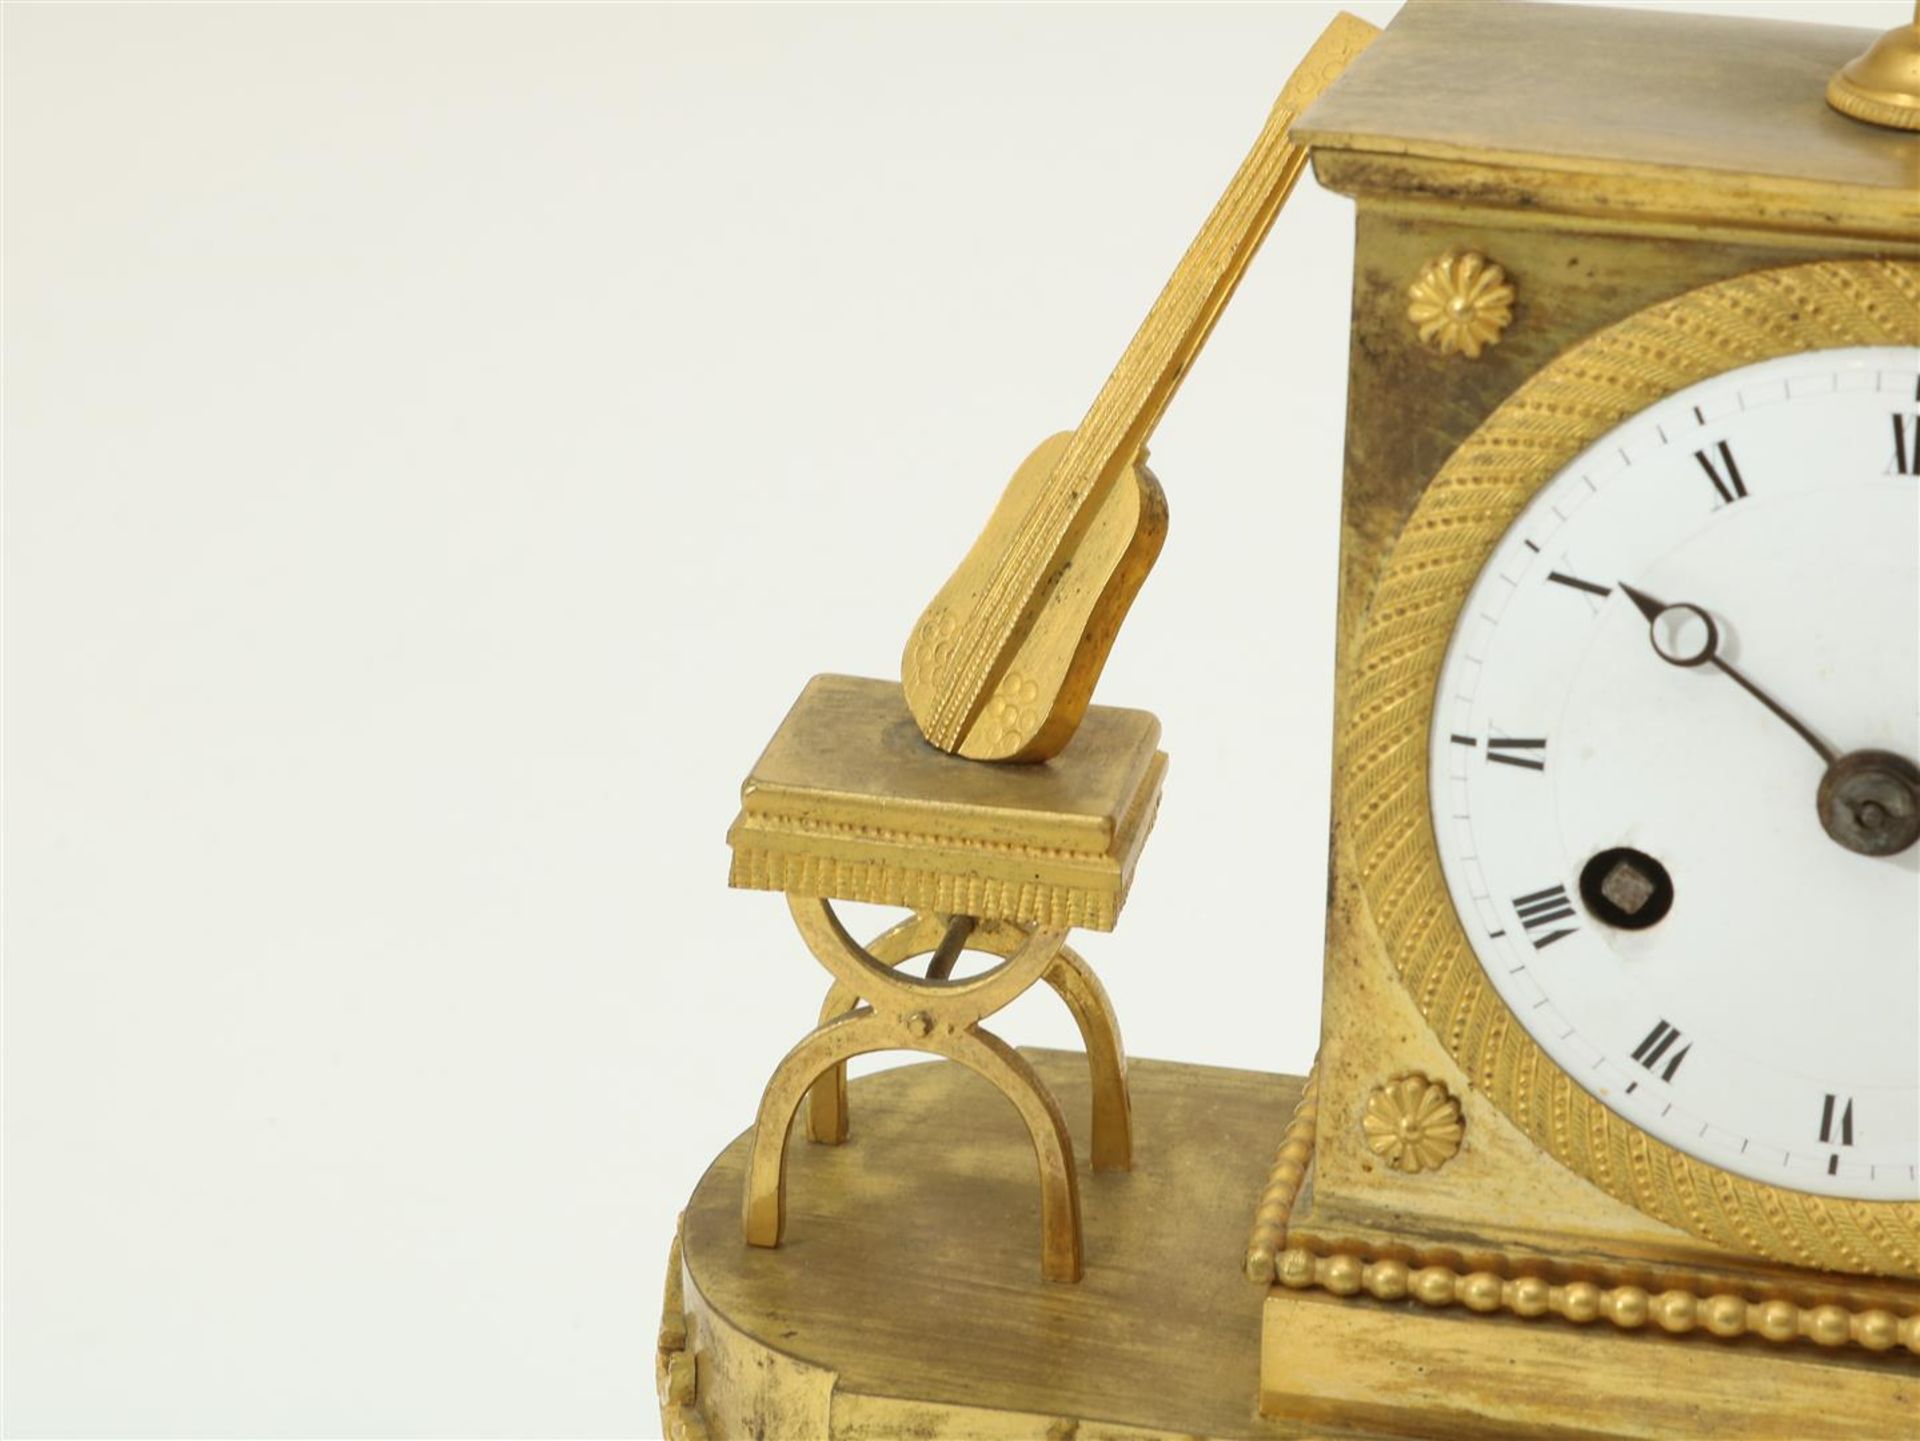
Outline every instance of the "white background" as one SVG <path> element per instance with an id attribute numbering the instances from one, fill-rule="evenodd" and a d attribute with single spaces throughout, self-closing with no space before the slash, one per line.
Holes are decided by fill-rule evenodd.
<path id="1" fill-rule="evenodd" d="M 648 1435 L 655 1427 L 651 1346 L 672 1216 L 818 1004 L 823 983 L 772 896 L 727 891 L 724 838 L 741 777 L 810 673 L 894 674 L 903 637 L 1035 440 L 1076 421 L 1332 7 L 682 9 L 633 6 L 11 6 L 6 6 L 6 1422 L 14 1435 Z M 1087 939 L 1136 1054 L 1300 1071 L 1316 1042 L 1350 209 L 1305 182 L 1153 446 L 1172 505 L 1171 540 L 1115 653 L 1099 698 L 1156 710 L 1174 760 L 1164 810 L 1119 932 Z M 1904 4 L 1689 5 L 1885 28 Z M 1001 1029 L 1019 1042 L 1069 1042 L 1065 1015 L 1033 997 Z"/>

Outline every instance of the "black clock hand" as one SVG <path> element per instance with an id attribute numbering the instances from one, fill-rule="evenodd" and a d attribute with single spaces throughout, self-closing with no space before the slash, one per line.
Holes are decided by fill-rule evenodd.
<path id="1" fill-rule="evenodd" d="M 1788 725 L 1817 752 L 1826 767 L 1815 798 L 1822 827 L 1831 839 L 1846 849 L 1868 856 L 1897 855 L 1920 840 L 1920 768 L 1903 756 L 1879 750 L 1859 750 L 1840 756 L 1806 725 L 1719 654 L 1719 630 L 1705 609 L 1692 603 L 1666 604 L 1623 582 L 1619 587 L 1648 621 L 1649 639 L 1656 653 L 1670 664 L 1688 668 L 1712 664 Z M 1680 612 L 1703 626 L 1704 636 L 1698 643 L 1682 648 L 1672 636 L 1663 640 L 1659 621 Z"/>
<path id="2" fill-rule="evenodd" d="M 1619 586 L 1647 620 L 1650 641 L 1655 651 L 1664 661 L 1677 666 L 1689 668 L 1711 663 L 1782 720 L 1813 748 L 1825 764 L 1832 766 L 1839 754 L 1785 707 L 1759 687 L 1719 654 L 1719 631 L 1712 618 L 1703 608 L 1690 603 L 1666 604 L 1623 582 Z M 1704 624 L 1705 640 L 1696 648 L 1677 652 L 1662 645 L 1657 623 L 1662 616 L 1672 612 L 1683 612 Z"/>

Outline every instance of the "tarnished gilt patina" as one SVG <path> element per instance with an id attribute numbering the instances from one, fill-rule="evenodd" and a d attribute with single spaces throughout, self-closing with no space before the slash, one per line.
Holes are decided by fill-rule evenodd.
<path id="1" fill-rule="evenodd" d="M 1807 1345 L 1806 1374 L 1818 1382 L 1818 1409 L 1783 1405 L 1773 1343 L 1625 1333 L 1609 1315 L 1580 1326 L 1467 1311 L 1484 1283 L 1451 1282 L 1444 1308 L 1427 1278 L 1416 1282 L 1432 1299 L 1392 1302 L 1281 1288 L 1265 1299 L 1232 1265 L 1247 1194 L 1260 1183 L 1259 1149 L 1302 1098 L 1296 1078 L 1143 1060 L 1132 1068 L 1142 1148 L 1133 1174 L 1086 1173 L 1088 1269 L 1079 1287 L 1050 1286 L 1031 1269 L 1030 1236 L 1039 1212 L 1027 1153 L 998 1096 L 956 1066 L 909 1066 L 853 1082 L 861 1144 L 795 1150 L 795 1243 L 781 1252 L 741 1246 L 736 1207 L 749 1141 L 744 1135 L 719 1155 L 693 1192 L 670 1263 L 659 1372 L 664 1435 L 803 1441 L 1294 1441 L 1298 1438 L 1477 1437 L 1805 1438 L 1902 1436 L 1912 1412 L 1911 1381 L 1833 1351 Z M 1077 1142 L 1087 1145 L 1088 1081 L 1081 1056 L 1034 1050 L 1024 1057 L 1062 1100 Z M 1264 1384 L 1270 1410 L 1289 1402 L 1296 1415 L 1261 1415 L 1256 1397 Z M 1585 1305 L 1585 1291 L 1563 1286 L 1561 1304 Z M 1608 1307 L 1630 1315 L 1631 1297 Z"/>
<path id="2" fill-rule="evenodd" d="M 1579 1171 L 1582 1138 L 1530 1131 L 1455 1032 L 1411 996 L 1370 892 L 1345 784 L 1333 816 L 1322 1044 L 1310 1097 L 1289 1078 L 1134 1063 L 1132 1172 L 1074 1171 L 1085 1200 L 1085 1275 L 1079 1286 L 1048 1285 L 1033 1271 L 1034 1153 L 997 1095 L 955 1066 L 921 1066 L 816 1088 L 810 1120 L 829 1140 L 852 1104 L 855 1144 L 795 1147 L 794 1240 L 777 1252 L 740 1244 L 749 1139 L 723 1152 L 689 1204 L 682 1264 L 684 1319 L 662 1329 L 664 1419 L 688 1436 L 1091 1438 L 1356 1436 L 1498 1437 L 1903 1435 L 1920 1412 L 1919 1295 L 1905 1265 L 1874 1261 L 1859 1234 L 1823 1240 L 1786 1216 L 1765 1247 L 1612 1192 Z M 1442 468 L 1501 404 L 1578 342 L 1700 287 L 1811 260 L 1920 257 L 1920 137 L 1854 122 L 1826 105 L 1827 80 L 1873 37 L 1831 27 L 1579 7 L 1416 0 L 1297 125 L 1322 183 L 1357 200 L 1334 713 L 1343 746 L 1358 725 L 1361 639 L 1396 542 Z M 1159 788 L 1155 770 L 1129 812 L 1056 794 L 1005 826 L 1003 769 L 930 755 L 902 706 L 915 779 L 881 805 L 873 768 L 905 762 L 901 739 L 820 726 L 758 766 L 733 833 L 736 885 L 900 903 L 922 914 L 914 945 L 938 946 L 951 915 L 992 911 L 1016 929 L 1114 925 Z M 1513 292 L 1495 342 L 1445 353 L 1421 341 L 1408 290 L 1436 258 L 1470 254 L 1497 262 Z M 1459 1146 L 1435 1169 L 1395 1170 L 1364 1124 L 1369 1097 L 1416 1071 L 1460 1106 Z M 1029 1056 L 1083 1156 L 1097 1112 L 1098 1058 Z M 1160 766 L 1156 729 L 1101 739 L 1095 710 L 1075 740 L 1137 778 Z M 1297 958 L 1277 957 L 1266 1006 L 1312 1004 Z M 1236 944 L 1245 916 L 1194 917 Z M 808 789 L 800 774 L 821 755 L 838 781 Z"/>
<path id="3" fill-rule="evenodd" d="M 1920 1307 L 1909 1258 L 1910 1217 L 1888 1229 L 1858 1206 L 1830 1233 L 1816 1207 L 1778 1207 L 1758 1191 L 1706 1180 L 1697 1195 L 1726 1198 L 1721 1222 L 1678 1187 L 1681 1168 L 1655 1147 L 1629 1142 L 1631 1178 L 1592 1149 L 1601 1119 L 1526 1104 L 1524 1130 L 1496 1097 L 1510 1072 L 1480 1065 L 1478 1044 L 1519 1034 L 1456 1018 L 1448 992 L 1411 993 L 1377 903 L 1383 893 L 1403 904 L 1420 869 L 1380 880 L 1378 823 L 1363 836 L 1352 761 L 1379 718 L 1362 640 L 1409 521 L 1451 459 L 1500 406 L 1577 343 L 1701 287 L 1819 259 L 1920 255 L 1920 138 L 1856 125 L 1825 107 L 1826 77 L 1866 42 L 1859 32 L 1761 22 L 1542 6 L 1412 4 L 1307 118 L 1321 180 L 1358 201 L 1335 709 L 1340 753 L 1313 1162 L 1277 1235 L 1298 1255 L 1490 1275 L 1497 1292 L 1530 1277 L 1544 1285 L 1780 1302 L 1812 1328 L 1757 1360 L 1653 1325 L 1635 1338 L 1573 1327 L 1552 1309 L 1525 1323 L 1455 1302 L 1413 1320 L 1363 1291 L 1331 1297 L 1318 1265 L 1269 1292 L 1263 1405 L 1293 1415 L 1377 1416 L 1433 1434 L 1475 1428 L 1454 1406 L 1527 1434 L 1824 1434 L 1870 1413 L 1828 1410 L 1832 1375 L 1872 1374 L 1911 1405 L 1915 1361 L 1904 1345 Z M 1471 250 L 1497 257 L 1516 287 L 1512 322 L 1474 361 L 1436 355 L 1408 332 L 1405 288 L 1434 255 Z M 1401 1069 L 1441 1079 L 1462 1103 L 1466 1142 L 1444 1169 L 1412 1176 L 1381 1166 L 1360 1123 L 1375 1087 Z M 1460 1378 L 1448 1403 L 1408 1381 L 1408 1356 Z M 1455 617 L 1444 606 L 1402 642 L 1444 647 Z M 1763 303 L 1754 324 L 1792 343 L 1794 306 Z M 1474 1361 L 1474 1327 L 1502 1337 L 1498 1365 Z M 1695 1387 L 1684 1425 L 1657 1402 Z M 1598 1395 L 1643 1397 L 1640 1410 L 1583 1406 Z M 1856 1369 L 1834 1373 L 1822 1349 L 1836 1339 Z M 1271 1255 L 1276 1226 L 1255 1224 L 1256 1249 Z M 1404 1353 L 1376 1344 L 1402 1335 Z"/>
<path id="4" fill-rule="evenodd" d="M 985 766 L 942 753 L 923 740 L 895 682 L 823 674 L 809 683 L 742 786 L 741 809 L 728 834 L 731 885 L 1048 926 L 1110 930 L 1118 917 L 1158 806 L 1167 757 L 1158 750 L 1159 722 L 1147 712 L 1105 707 L 1090 710 L 1067 755 L 1043 766 Z"/>
<path id="5" fill-rule="evenodd" d="M 1032 1144 L 1041 1196 L 1041 1272 L 1049 1281 L 1076 1282 L 1083 1271 L 1082 1209 L 1075 1154 L 1060 1105 L 1022 1057 L 981 1023 L 1043 981 L 1064 1001 L 1079 1028 L 1092 1076 L 1092 1161 L 1096 1170 L 1125 1170 L 1131 1163 L 1132 1139 L 1126 1064 L 1117 1019 L 1094 971 L 1064 943 L 1073 924 L 1113 925 L 1155 812 L 1166 759 L 1157 751 L 1158 722 L 1143 712 L 1095 708 L 1075 743 L 1049 763 L 1008 770 L 962 761 L 935 749 L 920 736 L 896 684 L 828 674 L 809 682 L 742 788 L 743 809 L 731 832 L 734 884 L 783 891 L 804 946 L 834 978 L 816 1025 L 781 1061 L 763 1091 L 743 1186 L 742 1231 L 753 1247 L 779 1248 L 787 1235 L 789 1132 L 808 1095 L 807 1137 L 834 1146 L 849 1138 L 846 1065 L 854 1057 L 900 1048 L 953 1060 L 997 1088 L 1015 1110 Z M 833 907 L 836 900 L 906 905 L 915 912 L 865 947 L 849 934 Z M 981 952 L 1000 962 L 979 975 L 952 977 L 963 951 Z M 926 977 L 913 976 L 902 965 L 923 954 L 933 957 Z"/>
<path id="6" fill-rule="evenodd" d="M 1920 131 L 1920 0 L 1916 0 L 1913 20 L 1880 36 L 1867 50 L 1836 71 L 1829 83 L 1825 98 L 1836 110 L 1859 122 L 1910 131 Z"/>
<path id="7" fill-rule="evenodd" d="M 1290 134 L 1295 119 L 1380 32 L 1349 14 L 1338 14 L 1289 77 L 1263 129 L 1078 427 L 1042 443 L 1017 472 L 978 539 L 916 623 L 903 655 L 901 677 L 909 705 L 927 738 L 941 749 L 980 761 L 1046 760 L 1061 751 L 1078 725 L 1117 632 L 1165 537 L 1168 510 L 1159 483 L 1144 465 L 1147 443 L 1305 167 L 1308 153 Z"/>
<path id="8" fill-rule="evenodd" d="M 1329 1435 L 1325 1429 L 1257 1415 L 1261 1296 L 1234 1266 L 1249 1190 L 1259 1184 L 1272 1116 L 1288 1114 L 1300 1094 L 1297 1079 L 1143 1060 L 1130 1068 L 1140 1145 L 1132 1173 L 1082 1171 L 1088 1266 L 1079 1286 L 1049 1285 L 1032 1266 L 1031 1238 L 1040 1218 L 1030 1153 L 997 1093 L 954 1065 L 909 1066 L 853 1081 L 849 1092 L 858 1127 L 855 1145 L 794 1147 L 793 1242 L 776 1252 L 741 1245 L 737 1206 L 749 1144 L 745 1135 L 718 1156 L 687 1203 L 681 1256 L 685 1344 L 698 1357 L 699 1407 L 712 1437 L 802 1441 L 1121 1441 L 1208 1437 L 1244 1441 Z M 1079 1054 L 1030 1050 L 1021 1054 L 1061 1101 L 1081 1155 L 1090 1146 L 1088 1071 Z"/>
<path id="9" fill-rule="evenodd" d="M 1856 29 L 1706 15 L 1636 13 L 1573 5 L 1416 0 L 1403 8 L 1386 33 L 1300 121 L 1297 134 L 1314 150 L 1316 174 L 1329 187 L 1402 210 L 1497 213 L 1499 221 L 1697 237 L 1710 233 L 1770 234 L 1819 252 L 1920 246 L 1920 139 L 1854 122 L 1828 108 L 1827 80 L 1874 37 Z M 1504 248 L 1489 247 L 1513 276 L 1535 277 Z"/>

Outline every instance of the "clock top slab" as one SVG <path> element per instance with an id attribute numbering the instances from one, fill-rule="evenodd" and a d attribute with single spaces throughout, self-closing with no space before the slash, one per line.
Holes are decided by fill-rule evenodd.
<path id="1" fill-rule="evenodd" d="M 1441 200 L 1710 225 L 1851 231 L 1913 242 L 1920 227 L 1920 137 L 1849 120 L 1829 109 L 1823 95 L 1830 76 L 1874 39 L 1868 31 L 1784 22 L 1529 3 L 1477 4 L 1411 3 L 1336 85 L 1303 116 L 1297 133 L 1315 149 L 1322 182 L 1342 191 L 1415 190 Z"/>

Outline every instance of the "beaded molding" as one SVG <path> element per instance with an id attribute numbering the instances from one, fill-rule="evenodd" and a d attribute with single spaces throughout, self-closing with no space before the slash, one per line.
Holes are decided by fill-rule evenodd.
<path id="1" fill-rule="evenodd" d="M 1834 1304 L 1803 1306 L 1784 1299 L 1753 1301 L 1731 1293 L 1702 1294 L 1674 1288 L 1656 1294 L 1634 1285 L 1603 1286 L 1582 1280 L 1559 1285 L 1535 1276 L 1505 1277 L 1485 1269 L 1465 1273 L 1443 1265 L 1414 1265 L 1395 1259 L 1367 1260 L 1347 1253 L 1321 1257 L 1302 1248 L 1288 1248 L 1274 1260 L 1277 1283 L 1294 1290 L 1321 1289 L 1341 1298 L 1364 1293 L 1383 1302 L 1413 1299 L 1436 1310 L 1458 1305 L 1477 1313 L 1504 1312 L 1527 1319 L 1550 1315 L 1583 1326 L 1604 1318 L 1621 1330 L 1659 1329 L 1673 1335 L 1701 1329 L 1724 1339 L 1754 1335 L 1779 1344 L 1805 1340 L 1831 1349 L 1854 1343 L 1872 1351 L 1906 1350 L 1920 1356 L 1920 1316 L 1899 1316 L 1880 1308 L 1853 1310 Z"/>
<path id="2" fill-rule="evenodd" d="M 1343 1299 L 1363 1293 L 1383 1302 L 1413 1299 L 1435 1310 L 1458 1305 L 1480 1314 L 1502 1311 L 1526 1319 L 1550 1315 L 1578 1325 L 1605 1318 L 1624 1331 L 1654 1327 L 1673 1335 L 1703 1329 L 1723 1339 L 1754 1335 L 1778 1344 L 1802 1340 L 1830 1348 L 1856 1344 L 1870 1351 L 1906 1350 L 1920 1356 L 1920 1315 L 1899 1315 L 1882 1308 L 1851 1309 L 1835 1304 L 1804 1305 L 1784 1299 L 1753 1301 L 1727 1291 L 1707 1294 L 1675 1287 L 1656 1293 L 1632 1284 L 1603 1285 L 1585 1280 L 1556 1284 L 1536 1275 L 1507 1276 L 1488 1270 L 1461 1271 L 1449 1266 L 1339 1254 L 1324 1256 L 1286 1244 L 1288 1220 L 1312 1160 L 1318 1110 L 1316 1060 L 1283 1135 L 1257 1209 L 1244 1260 L 1245 1275 L 1256 1284 L 1321 1290 Z"/>
<path id="3" fill-rule="evenodd" d="M 1305 1079 L 1303 1089 L 1281 1141 L 1259 1202 L 1244 1259 L 1245 1275 L 1256 1284 L 1270 1285 L 1277 1279 L 1276 1258 L 1285 1247 L 1287 1221 L 1310 1162 L 1317 1128 L 1317 1060 Z"/>

